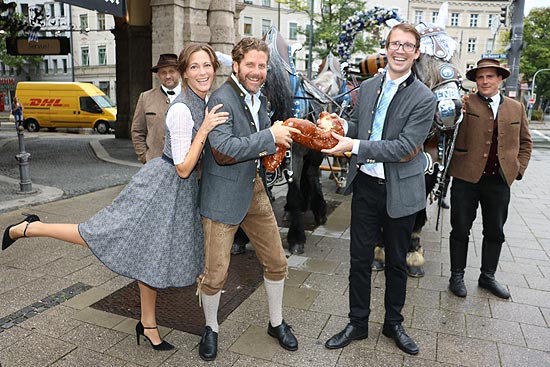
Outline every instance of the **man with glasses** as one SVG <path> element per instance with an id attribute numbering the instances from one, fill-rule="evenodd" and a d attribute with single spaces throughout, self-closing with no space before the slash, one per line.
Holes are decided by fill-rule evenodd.
<path id="1" fill-rule="evenodd" d="M 362 83 L 355 112 L 347 126 L 347 137 L 334 136 L 340 141 L 335 147 L 324 152 L 333 154 L 351 151 L 352 155 L 346 193 L 353 191 L 351 214 L 349 313 L 349 323 L 345 328 L 327 341 L 325 345 L 328 349 L 343 348 L 353 341 L 367 338 L 371 293 L 371 266 L 374 254 L 374 246 L 378 237 L 382 235 L 386 253 L 385 275 L 386 279 L 385 303 L 385 314 L 382 334 L 392 339 L 400 349 L 409 354 L 417 354 L 419 349 L 415 342 L 406 333 L 402 325 L 404 319 L 401 312 L 405 302 L 407 277 L 406 268 L 406 259 L 416 214 L 426 206 L 423 158 L 420 153 L 435 114 L 436 100 L 432 92 L 410 72 L 413 64 L 420 55 L 419 47 L 420 35 L 413 25 L 407 24 L 398 24 L 390 32 L 386 41 L 388 63 L 387 72 L 376 76 Z"/>

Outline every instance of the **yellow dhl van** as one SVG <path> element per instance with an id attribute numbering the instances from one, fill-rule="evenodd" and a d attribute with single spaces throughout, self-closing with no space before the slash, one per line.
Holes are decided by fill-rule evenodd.
<path id="1" fill-rule="evenodd" d="M 92 128 L 102 134 L 108 133 L 110 129 L 114 129 L 117 110 L 111 100 L 99 89 L 90 83 L 70 82 L 18 82 L 16 89 L 16 95 L 23 106 L 24 127 L 30 132 L 36 132 L 43 128 L 53 129 L 58 128 Z"/>

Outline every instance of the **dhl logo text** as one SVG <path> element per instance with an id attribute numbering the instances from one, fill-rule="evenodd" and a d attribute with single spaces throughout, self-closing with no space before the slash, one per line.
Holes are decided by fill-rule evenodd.
<path id="1" fill-rule="evenodd" d="M 29 106 L 64 106 L 60 103 L 62 99 L 50 99 L 46 98 L 42 99 L 38 98 L 31 98 L 30 101 Z"/>

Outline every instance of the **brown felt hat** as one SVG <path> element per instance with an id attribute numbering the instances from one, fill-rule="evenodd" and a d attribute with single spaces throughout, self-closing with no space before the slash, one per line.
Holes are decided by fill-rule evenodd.
<path id="1" fill-rule="evenodd" d="M 178 59 L 177 55 L 173 54 L 161 54 L 158 61 L 156 65 L 151 68 L 151 71 L 155 73 L 157 72 L 159 68 L 171 66 L 177 67 L 177 59 Z"/>
<path id="2" fill-rule="evenodd" d="M 488 68 L 495 68 L 498 75 L 501 75 L 503 79 L 505 79 L 510 76 L 510 71 L 505 67 L 500 65 L 500 63 L 497 59 L 486 58 L 478 61 L 476 67 L 471 69 L 466 72 L 467 79 L 476 82 L 476 74 L 479 69 Z"/>

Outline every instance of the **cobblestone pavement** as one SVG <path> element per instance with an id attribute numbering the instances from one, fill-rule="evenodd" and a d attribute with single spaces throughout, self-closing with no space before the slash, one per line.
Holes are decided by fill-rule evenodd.
<path id="1" fill-rule="evenodd" d="M 301 345 L 297 352 L 284 351 L 266 332 L 268 315 L 265 292 L 262 286 L 238 307 L 220 326 L 220 352 L 213 366 L 317 367 L 372 366 L 503 366 L 550 366 L 550 150 L 537 148 L 523 180 L 513 184 L 508 223 L 505 228 L 506 239 L 496 277 L 511 291 L 511 300 L 504 301 L 477 287 L 480 266 L 481 222 L 480 214 L 473 227 L 466 271 L 467 298 L 454 297 L 447 289 L 449 273 L 448 235 L 449 231 L 449 210 L 443 210 L 440 231 L 435 230 L 435 204 L 429 207 L 429 221 L 421 237 L 427 261 L 424 278 L 409 278 L 406 304 L 403 312 L 408 333 L 418 342 L 421 352 L 416 356 L 406 355 L 382 334 L 384 279 L 383 272 L 374 273 L 372 307 L 368 338 L 340 350 L 326 350 L 323 345 L 326 339 L 346 325 L 348 308 L 349 231 L 350 197 L 339 198 L 342 202 L 329 217 L 326 224 L 309 233 L 305 254 L 289 258 L 289 277 L 285 284 L 284 318 L 293 327 Z M 135 344 L 135 321 L 88 307 L 131 281 L 106 269 L 87 249 L 49 239 L 33 238 L 19 241 L 0 255 L 0 363 L 2 367 L 49 366 L 202 366 L 207 364 L 199 359 L 197 348 L 200 337 L 175 330 L 161 327 L 161 333 L 178 348 L 168 352 L 155 352 L 147 343 Z M 16 210 L 0 213 L 0 229 L 20 220 L 22 211 L 36 213 L 46 222 L 81 222 L 112 201 L 123 186 L 117 186 L 31 207 L 23 205 Z M 335 185 L 324 175 L 323 187 L 328 200 L 336 196 Z M 282 189 L 276 193 L 277 201 L 285 194 Z"/>

